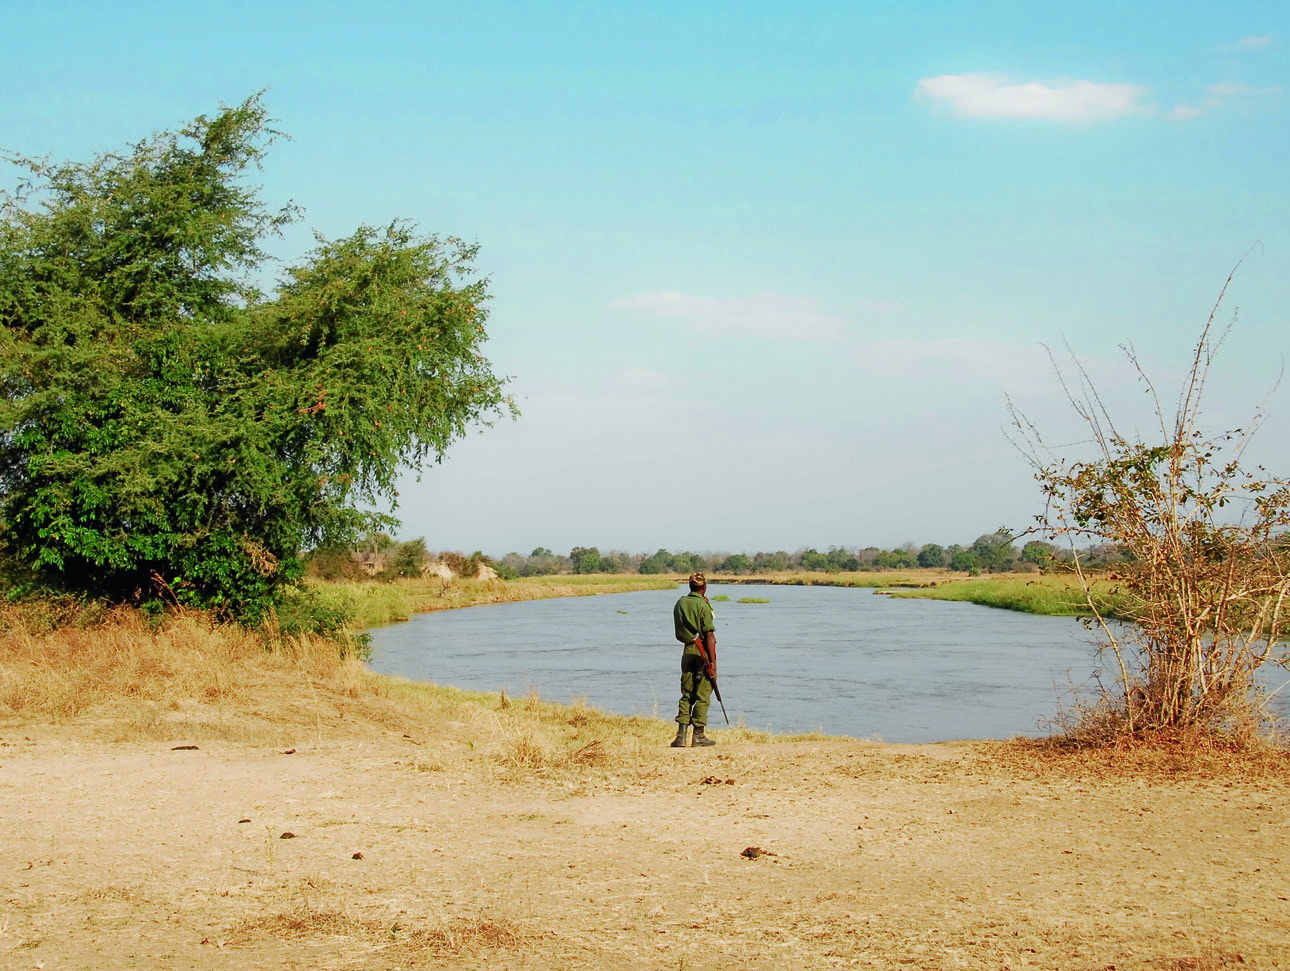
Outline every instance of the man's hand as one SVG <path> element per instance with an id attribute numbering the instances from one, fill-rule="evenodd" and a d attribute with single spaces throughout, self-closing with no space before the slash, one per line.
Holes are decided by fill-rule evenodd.
<path id="1" fill-rule="evenodd" d="M 709 631 L 703 637 L 703 644 L 701 644 L 705 674 L 710 680 L 716 678 L 716 645 L 715 632 Z"/>

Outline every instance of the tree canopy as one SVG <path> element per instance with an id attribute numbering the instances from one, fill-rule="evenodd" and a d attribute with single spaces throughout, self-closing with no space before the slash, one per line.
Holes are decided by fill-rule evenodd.
<path id="1" fill-rule="evenodd" d="M 346 239 L 323 239 L 265 295 L 257 284 L 268 272 L 264 240 L 300 217 L 294 206 L 271 210 L 246 180 L 276 136 L 258 96 L 84 164 L 9 156 L 26 175 L 13 191 L 0 194 L 0 531 L 6 555 L 36 580 L 125 602 L 167 598 L 253 617 L 300 576 L 299 552 L 312 545 L 347 542 L 387 520 L 366 510 L 395 500 L 399 472 L 439 458 L 468 428 L 514 410 L 484 355 L 487 286 L 472 267 L 476 246 L 419 232 L 406 222 L 360 227 Z"/>

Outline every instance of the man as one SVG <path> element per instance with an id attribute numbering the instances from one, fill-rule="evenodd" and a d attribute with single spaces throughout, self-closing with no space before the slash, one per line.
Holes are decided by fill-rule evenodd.
<path id="1" fill-rule="evenodd" d="M 681 694 L 677 715 L 678 731 L 670 747 L 686 747 L 687 727 L 694 725 L 692 745 L 696 747 L 715 745 L 715 741 L 704 734 L 716 671 L 715 667 L 716 651 L 713 609 L 706 596 L 706 578 L 699 572 L 688 577 L 689 593 L 678 600 L 673 609 L 675 636 L 685 646 L 681 660 Z M 701 637 L 707 653 L 706 662 L 697 642 Z"/>

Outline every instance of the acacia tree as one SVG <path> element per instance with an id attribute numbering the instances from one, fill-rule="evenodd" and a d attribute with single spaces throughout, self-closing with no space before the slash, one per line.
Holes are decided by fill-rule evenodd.
<path id="1" fill-rule="evenodd" d="M 0 195 L 0 527 L 5 553 L 38 580 L 120 601 L 145 601 L 161 595 L 253 618 L 300 576 L 303 547 L 344 544 L 390 519 L 361 511 L 394 498 L 398 472 L 436 459 L 468 428 L 512 409 L 483 354 L 486 286 L 473 272 L 474 245 L 420 234 L 402 221 L 332 241 L 317 237 L 317 247 L 267 296 L 254 285 L 268 261 L 261 243 L 299 216 L 293 206 L 270 211 L 246 180 L 276 136 L 258 97 L 84 164 L 10 156 L 26 175 L 15 191 Z"/>
<path id="2" fill-rule="evenodd" d="M 1036 519 L 1051 535 L 1070 541 L 1074 567 L 1090 594 L 1089 580 L 1077 542 L 1106 541 L 1128 553 L 1128 561 L 1117 566 L 1122 610 L 1133 623 L 1123 633 L 1106 621 L 1092 596 L 1086 597 L 1104 648 L 1111 650 L 1119 671 L 1119 697 L 1103 708 L 1114 728 L 1228 730 L 1256 725 L 1265 718 L 1254 679 L 1257 668 L 1270 662 L 1286 666 L 1287 598 L 1290 593 L 1286 532 L 1290 522 L 1290 483 L 1260 467 L 1245 472 L 1241 455 L 1261 420 L 1261 407 L 1246 428 L 1210 434 L 1200 427 L 1202 397 L 1214 357 L 1231 327 L 1214 328 L 1230 276 L 1202 330 L 1172 415 L 1168 414 L 1132 347 L 1122 348 L 1153 400 L 1161 437 L 1155 441 L 1126 436 L 1116 426 L 1085 370 L 1077 363 L 1079 394 L 1057 369 L 1068 399 L 1089 431 L 1097 452 L 1092 459 L 1070 461 L 1047 449 L 1036 427 L 1013 407 L 1013 421 L 1047 499 L 1046 511 Z"/>

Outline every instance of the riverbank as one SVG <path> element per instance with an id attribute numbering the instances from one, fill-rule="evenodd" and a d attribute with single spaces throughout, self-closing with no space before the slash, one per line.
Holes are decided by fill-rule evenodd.
<path id="1" fill-rule="evenodd" d="M 0 870 L 0 966 L 19 968 L 403 969 L 408 968 L 825 968 L 991 969 L 1033 967 L 1147 969 L 1283 968 L 1290 938 L 1290 905 L 1286 902 L 1289 784 L 1285 753 L 1119 752 L 1067 755 L 1036 742 L 966 742 L 903 746 L 817 736 L 786 737 L 714 728 L 715 749 L 669 749 L 670 722 L 378 677 L 325 641 L 302 638 L 274 645 L 196 614 L 169 618 L 158 628 L 127 612 L 55 631 L 7 615 L 0 640 L 0 815 L 6 823 L 5 864 Z"/>
<path id="2" fill-rule="evenodd" d="M 1019 969 L 1024 967 L 1150 969 L 1284 968 L 1290 942 L 1290 905 L 1285 900 L 1290 787 L 1279 763 L 1145 754 L 1070 756 L 1005 742 L 897 746 L 823 737 L 774 738 L 718 729 L 716 748 L 670 750 L 668 723 L 496 695 L 477 695 L 371 676 L 351 661 L 324 671 L 323 658 L 247 659 L 221 699 L 99 705 L 59 724 L 6 717 L 0 724 L 0 814 L 7 821 L 0 964 L 11 968 L 448 969 L 828 968 Z"/>
<path id="3" fill-rule="evenodd" d="M 1090 616 L 1089 598 L 1103 616 L 1108 618 L 1123 617 L 1127 612 L 1126 601 L 1114 580 L 1100 576 L 1092 576 L 1087 593 L 1077 576 L 1070 574 L 996 574 L 982 577 L 951 576 L 933 584 L 921 585 L 911 589 L 889 589 L 888 594 L 897 598 L 916 598 L 968 602 L 983 606 L 1048 616 Z"/>

